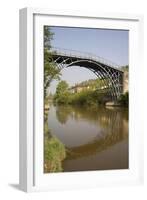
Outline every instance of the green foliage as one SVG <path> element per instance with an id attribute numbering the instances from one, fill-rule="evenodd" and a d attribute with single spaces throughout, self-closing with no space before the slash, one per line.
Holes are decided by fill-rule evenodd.
<path id="1" fill-rule="evenodd" d="M 57 86 L 56 91 L 56 93 L 57 95 L 62 93 L 68 90 L 68 83 L 66 81 L 62 80 L 62 82 L 61 80 Z"/>
<path id="2" fill-rule="evenodd" d="M 56 64 L 53 62 L 51 62 L 50 58 L 52 57 L 51 53 L 47 50 L 45 48 L 44 53 L 44 57 L 45 55 L 44 60 L 44 82 L 45 98 L 47 95 L 47 89 L 50 85 L 53 79 L 54 80 L 60 80 L 60 71 Z"/>
<path id="3" fill-rule="evenodd" d="M 127 66 L 123 66 L 120 68 L 124 71 L 127 71 L 128 73 L 129 69 L 129 65 L 125 65 Z"/>
<path id="4" fill-rule="evenodd" d="M 74 93 L 64 92 L 57 96 L 57 94 L 54 99 L 55 100 L 57 104 L 65 104 L 82 105 L 94 105 L 103 104 L 104 102 L 103 100 L 104 94 L 100 94 L 100 93 L 96 91 L 84 90 L 86 91 L 82 91 L 78 93 Z"/>
<path id="5" fill-rule="evenodd" d="M 87 85 L 87 89 L 85 90 L 96 90 L 101 88 L 107 85 L 109 82 L 109 80 L 105 78 L 105 79 L 102 80 L 98 78 L 96 79 L 90 79 L 82 82 L 78 84 L 76 84 L 76 88 L 77 86 L 84 87 L 86 88 Z M 105 81 L 105 85 L 104 84 Z"/>
<path id="6" fill-rule="evenodd" d="M 51 41 L 53 38 L 53 34 L 48 26 L 44 26 L 44 95 L 46 98 L 47 94 L 47 90 L 50 85 L 52 80 L 59 80 L 60 78 L 60 71 L 56 64 L 52 61 L 52 52 L 48 50 L 52 49 L 51 48 Z"/>
<path id="7" fill-rule="evenodd" d="M 62 163 L 61 161 L 65 159 L 66 155 L 66 151 L 64 146 L 55 136 L 49 139 L 46 139 L 44 143 L 44 158 L 45 162 L 44 166 L 45 172 L 61 172 L 62 170 Z"/>
<path id="8" fill-rule="evenodd" d="M 44 48 L 49 49 L 51 48 L 51 41 L 53 38 L 54 33 L 52 32 L 51 31 L 49 26 L 44 26 Z"/>
<path id="9" fill-rule="evenodd" d="M 44 171 L 47 172 L 58 172 L 62 171 L 62 161 L 66 156 L 66 151 L 64 146 L 56 137 L 52 136 L 48 127 L 48 121 L 47 123 L 48 115 L 48 111 L 44 111 Z M 53 34 L 48 26 L 44 26 L 44 101 L 45 105 L 48 104 L 49 98 L 51 97 L 47 96 L 47 90 L 53 80 L 60 80 L 60 71 L 56 64 L 53 62 L 51 49 L 51 41 L 53 38 Z"/>
<path id="10" fill-rule="evenodd" d="M 100 92 L 94 91 L 90 91 L 90 90 L 88 91 L 83 91 L 79 93 L 72 94 L 70 98 L 70 104 L 81 105 L 95 105 L 102 104 L 103 102 L 103 94 L 98 93 Z"/>
<path id="11" fill-rule="evenodd" d="M 56 137 L 51 135 L 51 131 L 49 130 L 47 117 L 45 117 L 45 111 L 44 114 L 44 171 L 47 172 L 58 172 L 62 171 L 62 160 L 64 160 L 66 156 L 66 150 L 64 146 Z"/>
<path id="12" fill-rule="evenodd" d="M 92 79 L 83 82 L 79 84 L 78 83 L 78 87 L 81 86 L 79 87 L 84 87 L 80 92 L 71 93 L 69 89 L 68 85 L 66 81 L 60 81 L 58 85 L 57 84 L 56 92 L 54 96 L 54 102 L 57 104 L 69 104 L 86 105 L 94 105 L 103 104 L 104 102 L 104 94 L 106 94 L 99 91 L 98 92 L 98 88 L 102 87 L 102 83 L 100 79 L 96 79 L 92 80 Z M 87 87 L 86 87 L 83 86 L 89 86 Z M 77 85 L 75 86 L 77 87 Z"/>
<path id="13" fill-rule="evenodd" d="M 120 105 L 127 106 L 128 108 L 129 100 L 129 93 L 127 91 L 126 93 L 121 95 L 118 101 L 122 104 Z"/>
<path id="14" fill-rule="evenodd" d="M 69 98 L 70 92 L 69 94 L 68 86 L 67 82 L 62 80 L 62 81 L 59 82 L 57 86 L 56 91 L 54 98 L 54 101 L 59 104 L 65 104 L 69 103 Z"/>
<path id="15" fill-rule="evenodd" d="M 90 105 L 94 106 L 99 105 L 103 105 L 108 101 L 110 101 L 110 92 L 108 87 L 107 89 L 107 84 L 105 85 L 103 85 L 102 81 L 99 79 L 91 80 L 93 79 L 89 80 L 88 80 L 76 85 L 76 86 L 71 88 L 73 89 L 71 91 L 68 87 L 68 84 L 64 81 L 62 81 L 58 84 L 54 98 L 54 102 L 57 104 L 64 104 L 83 105 Z M 118 101 L 122 106 L 128 106 L 129 97 L 128 93 L 121 95 Z M 79 92 L 75 89 L 80 88 Z M 108 80 L 104 80 L 107 82 L 108 84 Z M 127 65 L 126 68 L 128 67 Z"/>

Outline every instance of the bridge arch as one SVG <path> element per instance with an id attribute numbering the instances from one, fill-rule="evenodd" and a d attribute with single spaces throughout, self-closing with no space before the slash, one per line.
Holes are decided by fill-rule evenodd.
<path id="1" fill-rule="evenodd" d="M 115 84 L 111 76 L 105 68 L 100 64 L 94 61 L 84 60 L 78 60 L 80 61 L 75 61 L 65 67 L 75 66 L 79 66 L 82 67 L 87 68 L 96 74 L 96 76 L 101 78 L 103 80 L 104 84 L 107 88 L 110 86 L 109 84 L 113 83 L 113 87 L 111 92 L 114 99 L 115 98 L 119 96 L 116 85 Z M 95 66 L 97 67 L 95 68 L 100 68 L 100 70 L 98 70 L 94 69 L 91 65 L 88 66 L 90 67 L 87 67 L 81 63 L 85 62 L 84 63 L 86 62 L 90 64 L 96 65 Z M 105 80 L 106 77 L 107 79 L 109 82 L 109 83 L 106 81 Z"/>
<path id="2" fill-rule="evenodd" d="M 100 78 L 106 87 L 107 88 L 108 88 L 113 100 L 117 100 L 122 93 L 123 89 L 123 71 L 116 67 L 111 62 L 109 65 L 108 61 L 102 60 L 101 58 L 94 56 L 90 55 L 90 56 L 82 54 L 82 55 L 79 54 L 77 55 L 74 50 L 74 53 L 66 52 L 66 53 L 61 51 L 55 50 L 57 51 L 53 52 L 53 59 L 52 61 L 56 63 L 61 71 L 63 68 L 67 68 L 73 66 L 77 66 L 86 68 L 90 70 L 99 78 Z"/>

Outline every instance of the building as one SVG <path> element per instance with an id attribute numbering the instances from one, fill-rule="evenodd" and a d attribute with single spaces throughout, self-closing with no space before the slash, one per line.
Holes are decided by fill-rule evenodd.
<path id="1" fill-rule="evenodd" d="M 79 93 L 83 91 L 87 90 L 91 87 L 87 85 L 76 85 L 74 86 L 73 86 L 70 88 L 69 89 L 70 92 L 73 93 Z"/>

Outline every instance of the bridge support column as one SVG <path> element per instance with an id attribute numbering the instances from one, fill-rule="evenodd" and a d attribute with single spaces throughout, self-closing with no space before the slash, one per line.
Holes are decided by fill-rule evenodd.
<path id="1" fill-rule="evenodd" d="M 129 73 L 126 71 L 124 71 L 123 76 L 123 94 L 124 94 L 129 91 L 129 86 L 128 86 L 129 84 L 128 81 L 129 83 L 128 78 L 129 80 L 128 76 L 129 78 Z"/>

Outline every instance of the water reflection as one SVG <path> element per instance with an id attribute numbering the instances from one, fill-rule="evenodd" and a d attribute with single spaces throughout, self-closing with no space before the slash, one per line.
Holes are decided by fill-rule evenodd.
<path id="1" fill-rule="evenodd" d="M 93 155 L 97 155 L 101 152 L 105 150 L 105 151 L 124 140 L 127 141 L 128 137 L 128 110 L 123 108 L 114 108 L 112 109 L 103 107 L 99 108 L 89 107 L 67 106 L 58 106 L 56 107 L 52 106 L 49 112 L 48 122 L 52 133 L 55 134 L 66 147 L 68 152 L 66 160 L 80 159 L 82 157 L 87 157 Z M 127 166 L 128 160 L 128 151 L 124 150 L 125 159 L 121 161 L 127 162 L 125 166 Z M 78 170 L 75 165 L 71 170 Z M 126 143 L 125 145 L 121 146 L 121 150 L 126 147 Z M 119 147 L 118 150 L 119 153 Z M 74 164 L 71 165 L 74 166 Z"/>

